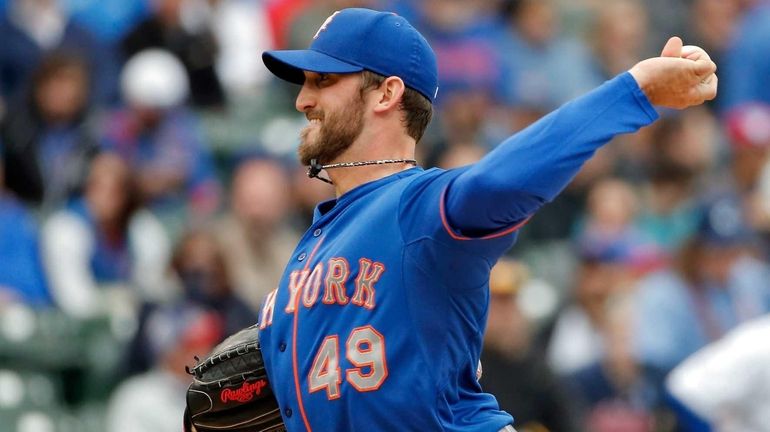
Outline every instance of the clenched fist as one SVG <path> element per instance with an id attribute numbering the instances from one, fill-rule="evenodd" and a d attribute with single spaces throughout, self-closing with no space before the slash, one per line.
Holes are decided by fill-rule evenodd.
<path id="1" fill-rule="evenodd" d="M 716 65 L 702 48 L 695 46 L 683 46 L 682 40 L 677 37 L 671 37 L 668 41 L 662 51 L 661 56 L 644 60 L 633 66 L 629 71 L 652 104 L 664 107 L 679 109 L 701 104 L 716 97 L 718 79 L 716 75 Z"/>

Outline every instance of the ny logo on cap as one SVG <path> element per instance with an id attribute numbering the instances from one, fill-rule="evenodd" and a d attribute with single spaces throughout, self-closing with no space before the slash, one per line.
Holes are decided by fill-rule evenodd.
<path id="1" fill-rule="evenodd" d="M 328 26 L 334 18 L 336 15 L 340 13 L 340 11 L 337 11 L 327 18 L 318 30 L 313 37 L 314 40 L 317 39 L 321 32 L 326 30 Z"/>

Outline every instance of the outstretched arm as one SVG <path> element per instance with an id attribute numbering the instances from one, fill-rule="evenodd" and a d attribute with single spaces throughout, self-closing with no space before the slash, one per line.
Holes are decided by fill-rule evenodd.
<path id="1" fill-rule="evenodd" d="M 480 161 L 457 178 L 447 189 L 445 200 L 446 217 L 451 227 L 466 234 L 481 235 L 506 228 L 529 217 L 541 206 L 555 198 L 574 177 L 587 159 L 600 147 L 618 134 L 633 132 L 657 119 L 657 114 L 652 105 L 680 109 L 700 104 L 715 97 L 717 81 L 714 64 L 702 49 L 695 47 L 683 47 L 681 39 L 674 37 L 669 40 L 662 52 L 662 56 L 641 61 L 629 71 L 609 81 L 593 91 L 565 105 L 502 143 Z"/>

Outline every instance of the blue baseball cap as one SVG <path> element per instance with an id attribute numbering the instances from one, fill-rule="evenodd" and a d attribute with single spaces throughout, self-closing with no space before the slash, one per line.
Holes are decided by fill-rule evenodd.
<path id="1" fill-rule="evenodd" d="M 756 235 L 749 225 L 740 199 L 737 195 L 730 193 L 720 193 L 705 198 L 700 209 L 700 218 L 698 222 L 696 236 L 703 243 L 712 247 L 728 247 L 751 243 Z"/>
<path id="2" fill-rule="evenodd" d="M 263 62 L 270 71 L 281 79 L 300 85 L 304 83 L 304 71 L 320 73 L 352 73 L 368 70 L 384 76 L 396 76 L 401 78 L 407 86 L 421 93 L 431 102 L 435 100 L 438 90 L 438 77 L 436 56 L 426 39 L 405 19 L 393 13 L 360 8 L 349 8 L 336 12 L 326 19 L 315 35 L 308 50 L 277 50 L 267 51 L 262 54 Z"/>

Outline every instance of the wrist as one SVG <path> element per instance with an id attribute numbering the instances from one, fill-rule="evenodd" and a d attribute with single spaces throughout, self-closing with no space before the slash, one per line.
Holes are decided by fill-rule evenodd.
<path id="1" fill-rule="evenodd" d="M 628 70 L 628 72 L 634 79 L 637 85 L 642 92 L 649 98 L 650 93 L 649 84 L 649 80 L 647 76 L 642 67 L 640 67 L 638 63 Z"/>

